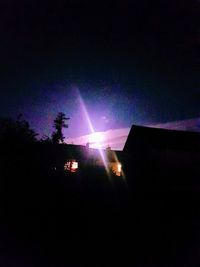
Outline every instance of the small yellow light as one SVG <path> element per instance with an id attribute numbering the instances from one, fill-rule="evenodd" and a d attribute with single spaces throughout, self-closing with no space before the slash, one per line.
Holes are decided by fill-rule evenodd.
<path id="1" fill-rule="evenodd" d="M 122 165 L 119 163 L 118 162 L 117 169 L 119 173 L 121 173 Z"/>

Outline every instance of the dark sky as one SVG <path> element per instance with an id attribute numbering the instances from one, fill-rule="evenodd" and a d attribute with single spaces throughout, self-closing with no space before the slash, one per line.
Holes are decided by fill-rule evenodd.
<path id="1" fill-rule="evenodd" d="M 0 86 L 1 90 L 0 105 L 0 115 L 5 116 L 15 116 L 22 112 L 32 125 L 40 134 L 48 134 L 51 130 L 52 121 L 58 111 L 62 111 L 72 118 L 68 132 L 69 136 L 88 133 L 88 127 L 79 104 L 78 95 L 81 94 L 95 129 L 100 131 L 117 128 L 128 127 L 133 123 L 141 124 L 146 123 L 170 121 L 195 117 L 199 117 L 200 103 L 199 69 L 200 65 L 200 2 L 196 0 L 180 1 L 149 1 L 145 0 L 131 1 L 91 1 L 87 0 L 55 1 L 30 1 L 1 0 L 0 5 Z"/>

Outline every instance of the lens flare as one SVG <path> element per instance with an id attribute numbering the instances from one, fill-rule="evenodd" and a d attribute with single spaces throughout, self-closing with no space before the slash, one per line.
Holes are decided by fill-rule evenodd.
<path id="1" fill-rule="evenodd" d="M 90 131 L 91 136 L 95 141 L 97 145 L 98 149 L 99 152 L 104 165 L 106 171 L 109 176 L 110 171 L 109 170 L 109 168 L 107 162 L 105 158 L 105 156 L 101 148 L 101 135 L 98 134 L 100 133 L 95 132 L 95 130 L 91 122 L 86 106 L 79 90 L 77 88 L 78 98 L 79 102 L 81 107 L 83 111 L 83 113 L 87 121 Z"/>
<path id="2" fill-rule="evenodd" d="M 99 149 L 102 147 L 102 144 L 104 140 L 104 137 L 102 133 L 100 132 L 97 132 L 90 134 L 89 139 L 89 143 L 96 145 Z"/>
<path id="3" fill-rule="evenodd" d="M 119 173 L 120 173 L 120 175 L 123 179 L 127 186 L 126 180 L 126 177 L 122 167 L 122 165 L 117 156 L 116 152 L 113 151 L 114 159 L 117 164 L 117 168 Z"/>

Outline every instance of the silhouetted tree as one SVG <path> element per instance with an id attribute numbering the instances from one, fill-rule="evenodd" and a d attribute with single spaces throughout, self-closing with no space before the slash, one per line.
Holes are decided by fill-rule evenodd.
<path id="1" fill-rule="evenodd" d="M 28 122 L 22 118 L 22 115 L 20 114 L 17 119 L 18 120 L 15 120 L 11 118 L 1 118 L 0 121 L 0 140 L 1 142 L 12 143 L 29 143 L 36 142 L 37 140 L 37 138 L 36 138 L 38 134 L 33 130 L 30 127 Z"/>
<path id="2" fill-rule="evenodd" d="M 64 142 L 64 138 L 65 138 L 62 131 L 64 127 L 65 128 L 68 128 L 68 124 L 66 122 L 71 118 L 67 118 L 63 112 L 59 112 L 55 120 L 54 119 L 54 124 L 55 132 L 53 132 L 52 137 L 52 139 L 53 143 L 58 144 L 58 143 L 62 143 Z"/>

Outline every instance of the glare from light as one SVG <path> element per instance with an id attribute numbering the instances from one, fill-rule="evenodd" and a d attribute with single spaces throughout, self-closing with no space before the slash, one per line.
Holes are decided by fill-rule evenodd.
<path id="1" fill-rule="evenodd" d="M 120 173 L 120 175 L 124 181 L 127 186 L 126 178 L 125 174 L 122 168 L 122 164 L 120 163 L 118 158 L 116 152 L 113 151 L 114 155 L 113 153 L 114 157 L 116 163 L 117 161 L 118 166 L 117 164 L 117 168 Z"/>
<path id="2" fill-rule="evenodd" d="M 117 165 L 117 169 L 120 174 L 121 172 L 122 166 L 119 162 Z"/>
<path id="3" fill-rule="evenodd" d="M 89 137 L 89 143 L 96 145 L 99 149 L 100 148 L 102 147 L 103 140 L 104 142 L 104 137 L 102 133 L 100 132 L 93 132 L 95 133 L 91 133 Z"/>
<path id="4" fill-rule="evenodd" d="M 91 122 L 86 106 L 82 97 L 79 90 L 77 90 L 78 92 L 78 96 L 79 102 L 84 114 L 88 124 L 91 134 L 97 142 L 96 143 L 97 146 L 101 157 L 105 168 L 108 175 L 109 175 L 109 170 L 108 165 L 106 161 L 105 157 L 101 148 L 100 139 L 99 141 L 100 137 L 96 131 L 95 133 L 95 130 Z"/>
<path id="5" fill-rule="evenodd" d="M 64 170 L 67 171 L 72 172 L 76 172 L 78 169 L 78 162 L 74 160 L 71 160 L 67 161 L 64 165 Z"/>
<path id="6" fill-rule="evenodd" d="M 76 169 L 78 169 L 78 162 L 74 162 L 76 161 L 72 162 L 72 167 L 71 168 L 75 170 Z"/>

